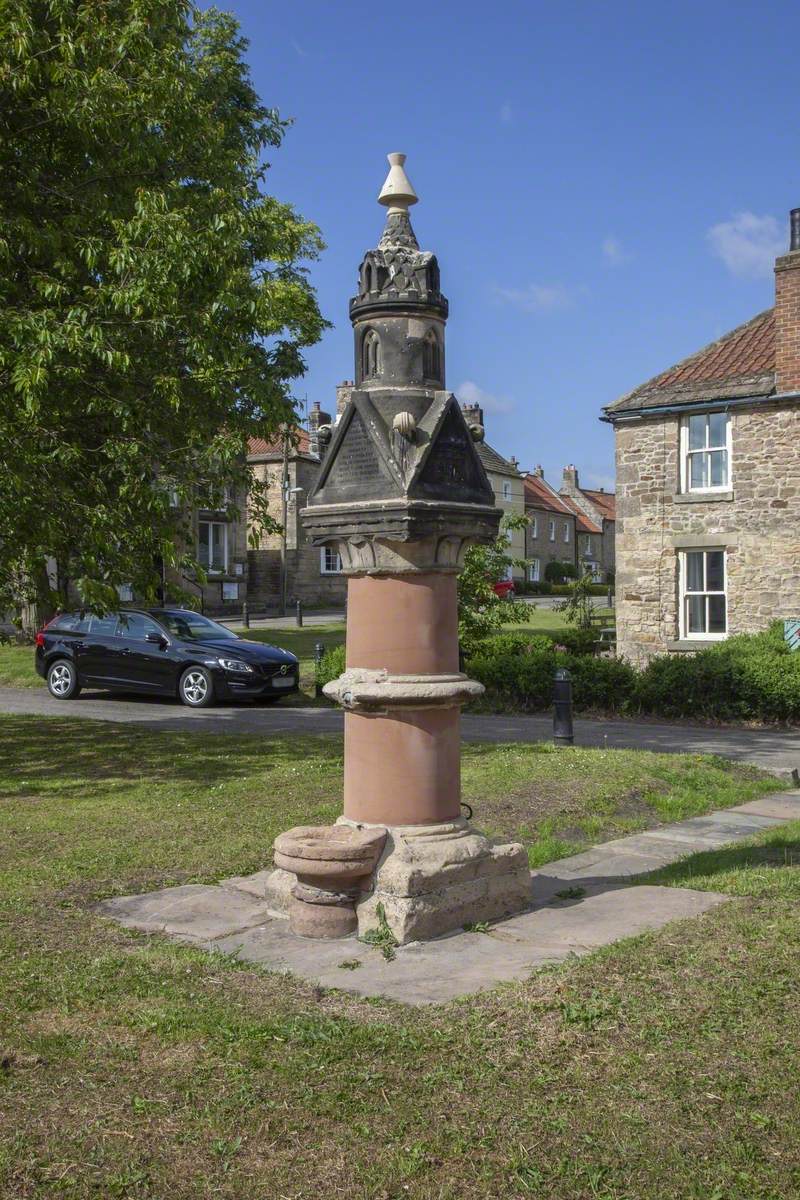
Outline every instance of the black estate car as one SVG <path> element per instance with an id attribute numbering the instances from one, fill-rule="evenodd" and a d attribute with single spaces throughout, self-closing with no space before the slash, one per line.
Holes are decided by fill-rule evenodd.
<path id="1" fill-rule="evenodd" d="M 216 700 L 241 698 L 275 701 L 299 688 L 299 665 L 296 656 L 275 646 L 243 639 L 226 627 L 190 610 L 161 608 L 148 611 L 124 610 L 102 616 L 84 612 L 63 613 L 52 620 L 36 637 L 36 670 L 47 682 L 50 693 L 57 699 L 75 698 L 83 686 L 178 697 L 185 705 L 200 708 Z"/>

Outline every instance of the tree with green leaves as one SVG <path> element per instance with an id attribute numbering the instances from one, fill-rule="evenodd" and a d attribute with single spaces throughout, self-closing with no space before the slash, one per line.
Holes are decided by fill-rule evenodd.
<path id="1" fill-rule="evenodd" d="M 467 656 L 487 637 L 500 631 L 505 624 L 525 623 L 531 608 L 527 603 L 498 596 L 494 589 L 495 583 L 505 578 L 509 566 L 524 566 L 524 561 L 510 556 L 510 530 L 524 528 L 528 523 L 528 517 L 508 515 L 503 518 L 497 540 L 487 545 L 475 545 L 467 551 L 464 567 L 458 578 L 459 646 Z"/>
<path id="2" fill-rule="evenodd" d="M 32 594 L 47 600 L 46 562 L 55 559 L 61 589 L 69 579 L 86 605 L 113 605 L 121 582 L 151 597 L 158 583 L 154 562 L 197 567 L 181 516 L 197 502 L 219 508 L 225 489 L 248 490 L 254 520 L 268 522 L 265 493 L 248 471 L 245 456 L 249 436 L 269 436 L 295 420 L 290 384 L 304 371 L 303 349 L 319 340 L 324 325 L 304 264 L 322 248 L 318 229 L 264 191 L 267 151 L 279 148 L 287 127 L 276 111 L 263 106 L 252 86 L 236 21 L 214 9 L 203 11 L 187 0 L 0 0 L 0 612 Z"/>
<path id="3" fill-rule="evenodd" d="M 593 584 L 593 577 L 591 571 L 587 571 L 570 583 L 567 599 L 554 605 L 556 610 L 564 613 L 565 619 L 568 623 L 580 629 L 589 630 L 592 625 L 592 617 L 594 609 L 592 588 Z"/>

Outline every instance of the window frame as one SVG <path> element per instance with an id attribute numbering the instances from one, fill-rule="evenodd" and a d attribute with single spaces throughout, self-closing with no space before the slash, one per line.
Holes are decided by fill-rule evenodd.
<path id="1" fill-rule="evenodd" d="M 528 566 L 528 582 L 533 583 L 538 583 L 540 580 L 540 559 L 536 557 L 530 560 Z"/>
<path id="2" fill-rule="evenodd" d="M 563 539 L 565 544 L 570 544 L 570 525 L 569 521 L 565 521 L 563 531 Z"/>
<path id="3" fill-rule="evenodd" d="M 538 536 L 538 519 L 536 515 L 532 515 L 530 518 L 530 536 L 535 540 Z"/>
<path id="4" fill-rule="evenodd" d="M 201 528 L 207 526 L 209 530 L 207 545 L 208 557 L 208 564 L 200 563 L 209 575 L 219 575 L 228 573 L 229 553 L 229 541 L 228 534 L 229 526 L 227 522 L 204 519 L 198 521 L 197 545 L 198 549 L 198 562 L 201 558 L 200 551 L 202 543 Z M 223 531 L 222 543 L 223 551 L 223 567 L 212 566 L 213 540 L 213 535 L 211 531 L 214 526 L 220 526 Z"/>
<path id="5" fill-rule="evenodd" d="M 502 484 L 502 498 L 504 502 L 511 502 L 513 498 L 512 493 L 511 484 L 508 480 L 504 480 Z"/>
<path id="6" fill-rule="evenodd" d="M 555 529 L 556 523 L 554 518 L 549 519 L 548 536 L 548 540 L 551 542 L 555 542 L 556 538 L 556 533 Z"/>
<path id="7" fill-rule="evenodd" d="M 322 546 L 320 549 L 320 573 L 323 575 L 338 575 L 342 574 L 341 554 L 331 546 Z M 327 557 L 329 554 L 335 557 L 338 563 L 338 568 L 334 569 L 327 566 Z"/>
<path id="8" fill-rule="evenodd" d="M 723 408 L 704 411 L 700 413 L 691 413 L 682 417 L 680 424 L 680 494 L 711 494 L 731 491 L 732 469 L 732 421 L 730 411 Z M 710 457 L 712 452 L 725 451 L 725 483 L 703 486 L 692 486 L 691 481 L 691 461 L 694 456 L 706 455 L 709 460 L 709 471 L 708 476 L 710 480 Z M 696 450 L 689 450 L 689 432 L 691 419 L 701 417 L 706 420 L 706 444 L 704 448 Z M 725 416 L 726 428 L 725 444 L 712 446 L 709 442 L 710 433 L 709 418 L 718 415 Z"/>
<path id="9" fill-rule="evenodd" d="M 679 638 L 683 641 L 723 641 L 729 636 L 728 605 L 728 574 L 727 551 L 723 545 L 709 547 L 687 547 L 678 550 L 679 596 Z M 689 631 L 688 610 L 688 599 L 694 596 L 701 596 L 705 598 L 704 608 L 706 631 L 695 632 Z M 725 630 L 721 632 L 708 632 L 709 618 L 709 597 L 722 595 L 724 602 Z M 723 586 L 721 590 L 708 588 L 708 571 L 707 556 L 712 553 L 722 553 Z M 688 559 L 691 554 L 699 554 L 703 556 L 703 586 L 702 590 L 688 589 L 689 565 Z"/>

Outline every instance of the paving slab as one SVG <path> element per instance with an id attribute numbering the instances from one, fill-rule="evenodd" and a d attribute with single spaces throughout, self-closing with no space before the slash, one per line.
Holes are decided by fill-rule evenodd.
<path id="1" fill-rule="evenodd" d="M 492 925 L 486 933 L 462 931 L 435 940 L 399 947 L 394 960 L 387 963 L 378 950 L 352 937 L 334 941 L 303 939 L 290 933 L 287 921 L 269 909 L 263 898 L 269 871 L 224 879 L 219 886 L 185 885 L 140 896 L 115 897 L 97 905 L 97 911 L 129 928 L 162 933 L 257 964 L 269 970 L 292 973 L 321 986 L 418 1005 L 441 1003 L 510 981 L 525 979 L 534 969 L 664 925 L 672 920 L 696 916 L 729 899 L 716 893 L 648 885 L 630 886 L 635 878 L 697 852 L 738 842 L 800 814 L 800 792 L 765 797 L 745 805 L 596 845 L 583 852 L 549 864 L 531 874 L 531 909 Z"/>
<path id="2" fill-rule="evenodd" d="M 274 971 L 289 972 L 324 987 L 336 988 L 367 997 L 380 997 L 418 1006 L 441 1003 L 493 988 L 501 983 L 526 979 L 534 969 L 567 960 L 623 938 L 659 928 L 673 920 L 696 916 L 729 899 L 720 894 L 683 889 L 641 886 L 588 895 L 578 900 L 544 906 L 504 920 L 483 933 L 465 932 L 398 948 L 394 961 L 386 962 L 378 950 L 352 937 L 331 942 L 293 937 L 285 920 L 278 919 L 238 934 L 209 941 L 205 946 Z"/>
<path id="3" fill-rule="evenodd" d="M 800 791 L 789 791 L 780 793 L 771 794 L 735 807 L 728 811 L 774 818 L 779 821 L 800 819 Z"/>
<path id="4" fill-rule="evenodd" d="M 117 921 L 124 926 L 148 932 L 162 932 L 176 937 L 197 941 L 224 936 L 259 924 L 269 919 L 269 911 L 263 900 L 258 901 L 241 891 L 210 885 L 183 885 L 146 894 L 111 898 L 96 905 L 96 911 Z"/>
<path id="5" fill-rule="evenodd" d="M 676 842 L 685 842 L 688 848 L 686 852 L 715 849 L 732 842 L 745 839 L 771 828 L 775 828 L 781 823 L 779 819 L 728 810 L 722 810 L 712 814 L 687 820 L 647 831 L 648 838 Z"/>

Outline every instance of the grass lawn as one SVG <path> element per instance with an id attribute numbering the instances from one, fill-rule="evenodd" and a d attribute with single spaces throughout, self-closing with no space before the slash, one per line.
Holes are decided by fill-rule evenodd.
<path id="1" fill-rule="evenodd" d="M 760 898 L 739 898 L 703 917 L 630 941 L 471 1000 L 423 1010 L 358 999 L 120 928 L 93 915 L 91 903 L 103 896 L 250 871 L 267 864 L 274 833 L 299 821 L 328 821 L 340 810 L 341 746 L 337 739 L 181 735 L 82 720 L 3 718 L 0 728 L 0 1189 L 3 1198 L 296 1200 L 324 1196 L 357 1200 L 482 1200 L 497 1196 L 579 1200 L 791 1200 L 800 1188 L 800 1082 L 791 1060 L 797 1049 L 800 943 L 797 905 L 777 888 Z M 711 803 L 731 803 L 774 786 L 769 779 L 707 759 L 616 751 L 525 752 L 523 747 L 466 747 L 465 787 L 482 825 L 509 830 L 525 803 L 531 828 L 567 803 L 573 821 L 611 804 L 613 782 L 630 797 L 636 789 L 670 815 L 696 810 L 705 788 Z M 775 862 L 776 876 L 797 869 Z"/>

